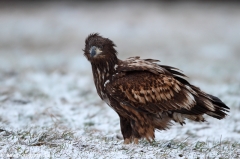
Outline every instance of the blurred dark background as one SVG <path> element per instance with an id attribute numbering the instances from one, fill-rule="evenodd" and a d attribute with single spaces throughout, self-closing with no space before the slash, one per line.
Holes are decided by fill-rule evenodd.
<path id="1" fill-rule="evenodd" d="M 163 64 L 172 65 L 180 68 L 193 79 L 209 82 L 237 82 L 240 78 L 239 70 L 240 50 L 240 8 L 239 3 L 233 2 L 229 3 L 212 1 L 211 2 L 197 1 L 193 2 L 179 1 L 168 1 L 154 2 L 144 1 L 139 2 L 133 1 L 129 2 L 125 1 L 81 1 L 77 2 L 53 1 L 23 1 L 19 2 L 13 1 L 7 2 L 2 1 L 0 7 L 0 71 L 3 73 L 17 73 L 27 71 L 41 71 L 50 73 L 56 71 L 63 73 L 67 73 L 70 71 L 77 71 L 81 73 L 91 73 L 90 66 L 83 55 L 84 41 L 88 34 L 96 32 L 111 39 L 116 43 L 119 54 L 119 58 L 124 59 L 130 56 L 134 56 L 139 55 L 143 58 L 153 58 L 160 59 Z"/>

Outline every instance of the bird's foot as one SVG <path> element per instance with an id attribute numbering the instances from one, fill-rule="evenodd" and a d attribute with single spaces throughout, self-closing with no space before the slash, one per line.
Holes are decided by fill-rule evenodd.
<path id="1" fill-rule="evenodd" d="M 139 143 L 139 139 L 138 138 L 134 138 L 132 141 L 132 138 L 125 138 L 124 140 L 124 144 L 129 144 L 133 142 L 134 144 L 138 144 Z"/>
<path id="2" fill-rule="evenodd" d="M 139 139 L 138 138 L 134 138 L 134 144 L 138 144 L 139 143 Z"/>
<path id="3" fill-rule="evenodd" d="M 131 142 L 132 141 L 128 138 L 125 138 L 124 140 L 124 144 L 130 144 Z"/>

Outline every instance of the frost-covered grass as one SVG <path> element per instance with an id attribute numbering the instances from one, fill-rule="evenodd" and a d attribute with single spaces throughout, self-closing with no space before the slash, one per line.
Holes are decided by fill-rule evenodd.
<path id="1" fill-rule="evenodd" d="M 240 143 L 236 141 L 221 141 L 221 139 L 218 141 L 192 141 L 188 139 L 182 140 L 178 140 L 174 139 L 157 141 L 152 143 L 147 143 L 146 141 L 142 141 L 137 145 L 123 145 L 121 141 L 116 137 L 100 133 L 90 128 L 84 129 L 84 133 L 89 134 L 84 136 L 80 135 L 74 135 L 74 133 L 70 131 L 64 131 L 57 128 L 49 128 L 35 127 L 28 130 L 13 132 L 4 131 L 4 142 L 8 145 L 5 150 L 5 154 L 8 155 L 14 154 L 16 158 L 19 156 L 26 158 L 34 158 L 33 156 L 41 158 L 47 157 L 58 158 L 227 158 L 239 158 Z"/>
<path id="2" fill-rule="evenodd" d="M 0 125 L 0 158 L 12 157 L 17 158 L 189 158 L 200 158 L 240 158 L 240 75 L 239 32 L 240 24 L 238 20 L 240 12 L 234 5 L 218 6 L 210 6 L 206 10 L 204 5 L 192 5 L 190 9 L 180 5 L 162 5 L 148 4 L 149 10 L 140 16 L 146 6 L 141 4 L 117 5 L 109 4 L 104 5 L 84 4 L 80 5 L 45 5 L 26 7 L 0 8 Z M 114 40 L 118 47 L 119 55 L 121 59 L 131 56 L 140 55 L 144 58 L 156 58 L 161 60 L 163 64 L 171 65 L 179 68 L 190 77 L 190 81 L 194 84 L 201 87 L 204 91 L 219 97 L 232 109 L 225 120 L 217 120 L 206 116 L 207 122 L 197 123 L 189 121 L 183 126 L 174 123 L 171 129 L 166 131 L 156 132 L 156 139 L 153 143 L 149 143 L 144 140 L 140 141 L 139 145 L 124 145 L 119 125 L 119 120 L 117 114 L 103 102 L 99 99 L 93 83 L 90 65 L 83 56 L 81 50 L 84 46 L 84 37 L 95 30 Z M 103 23 L 108 21 L 99 17 L 101 13 L 103 17 L 108 17 L 112 23 L 108 27 Z M 113 10 L 117 10 L 115 17 L 110 14 Z M 106 13 L 101 11 L 107 6 Z M 94 25 L 98 23 L 98 30 Z M 149 25 L 151 21 L 157 22 Z M 231 23 L 229 27 L 225 22 Z M 96 13 L 91 12 L 92 8 Z M 200 25 L 203 21 L 205 25 Z M 219 27 L 213 31 L 214 27 Z"/>
<path id="3" fill-rule="evenodd" d="M 33 158 L 33 154 L 38 157 L 67 158 L 99 158 L 140 158 L 217 158 L 236 158 L 240 157 L 240 128 L 239 124 L 240 120 L 239 115 L 239 84 L 210 85 L 198 82 L 199 85 L 207 85 L 209 88 L 202 87 L 207 91 L 221 97 L 231 108 L 231 112 L 227 118 L 221 121 L 206 117 L 208 122 L 202 123 L 196 123 L 189 121 L 183 127 L 175 123 L 170 130 L 161 132 L 156 132 L 156 141 L 152 143 L 148 143 L 144 140 L 137 145 L 123 145 L 123 140 L 120 132 L 118 115 L 101 101 L 97 95 L 93 84 L 91 72 L 86 72 L 85 69 L 68 69 L 64 74 L 59 67 L 51 66 L 56 69 L 53 71 L 28 69 L 19 65 L 16 69 L 6 72 L 2 71 L 1 77 L 0 98 L 0 154 L 4 156 L 8 154 L 17 156 Z M 83 57 L 67 58 L 63 55 L 58 55 L 59 59 L 63 58 L 67 60 L 67 66 L 71 66 L 76 60 L 84 63 L 85 59 Z M 44 59 L 46 55 L 35 55 L 36 66 L 38 61 Z M 14 57 L 8 58 L 4 60 L 9 60 Z M 23 57 L 19 62 L 26 57 Z"/>

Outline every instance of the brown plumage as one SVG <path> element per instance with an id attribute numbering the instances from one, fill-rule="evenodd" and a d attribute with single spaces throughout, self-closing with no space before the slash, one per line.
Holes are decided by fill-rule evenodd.
<path id="1" fill-rule="evenodd" d="M 204 92 L 184 79 L 185 75 L 180 72 L 177 68 L 158 64 L 159 60 L 149 59 L 140 59 L 140 57 L 131 57 L 124 61 L 118 59 L 114 44 L 110 39 L 101 37 L 99 34 L 91 34 L 86 38 L 85 45 L 84 54 L 91 64 L 95 85 L 99 96 L 103 100 L 116 111 L 120 118 L 120 123 L 121 129 L 124 139 L 124 143 L 128 144 L 132 142 L 137 143 L 140 138 L 145 138 L 149 141 L 154 140 L 154 130 L 164 130 L 170 127 L 172 120 L 182 125 L 185 124 L 185 118 L 195 121 L 200 122 L 204 121 L 203 115 L 206 114 L 215 118 L 220 119 L 224 118 L 229 109 L 220 99 Z"/>

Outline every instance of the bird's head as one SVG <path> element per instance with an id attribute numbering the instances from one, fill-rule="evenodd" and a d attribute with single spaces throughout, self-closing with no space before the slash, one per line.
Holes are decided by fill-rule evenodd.
<path id="1" fill-rule="evenodd" d="M 85 43 L 85 49 L 83 50 L 84 52 L 85 57 L 91 62 L 97 61 L 100 60 L 107 60 L 110 58 L 116 58 L 117 51 L 113 48 L 116 46 L 110 39 L 102 37 L 97 33 L 93 33 L 95 34 L 91 34 L 86 38 Z"/>

